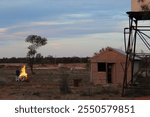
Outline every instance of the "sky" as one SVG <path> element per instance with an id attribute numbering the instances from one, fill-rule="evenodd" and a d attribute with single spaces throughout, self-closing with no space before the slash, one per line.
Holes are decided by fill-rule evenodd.
<path id="1" fill-rule="evenodd" d="M 41 47 L 36 51 L 44 56 L 52 55 L 58 57 L 70 57 L 75 56 L 84 57 L 88 56 L 91 57 L 94 53 L 99 51 L 102 48 L 108 47 L 113 47 L 124 50 L 123 33 L 124 28 L 128 26 L 128 17 L 126 13 L 128 11 L 130 11 L 131 1 L 129 0 L 0 0 L 0 58 L 7 57 L 25 57 L 28 50 L 27 48 L 30 44 L 24 41 L 28 35 L 38 35 L 47 38 L 48 42 L 45 46 Z"/>

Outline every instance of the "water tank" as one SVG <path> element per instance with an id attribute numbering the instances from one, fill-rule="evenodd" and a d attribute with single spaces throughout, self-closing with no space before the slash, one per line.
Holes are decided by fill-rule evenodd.
<path id="1" fill-rule="evenodd" d="M 150 0 L 131 0 L 131 10 L 134 11 L 150 11 Z"/>

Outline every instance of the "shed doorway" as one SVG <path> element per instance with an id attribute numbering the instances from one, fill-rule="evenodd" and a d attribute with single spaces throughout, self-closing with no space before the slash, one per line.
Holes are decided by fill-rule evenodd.
<path id="1" fill-rule="evenodd" d="M 112 73 L 113 63 L 107 63 L 107 83 L 112 83 Z"/>

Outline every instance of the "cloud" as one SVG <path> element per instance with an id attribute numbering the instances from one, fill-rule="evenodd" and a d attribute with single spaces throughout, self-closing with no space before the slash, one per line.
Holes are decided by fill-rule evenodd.
<path id="1" fill-rule="evenodd" d="M 22 38 L 22 39 L 26 36 L 30 34 L 37 34 L 51 38 L 69 37 L 73 36 L 76 37 L 88 34 L 99 33 L 105 33 L 122 31 L 123 28 L 122 21 L 125 21 L 125 16 L 121 14 L 121 16 L 118 11 L 115 15 L 109 11 L 97 10 L 99 11 L 92 11 L 88 13 L 84 12 L 80 13 L 81 12 L 75 13 L 68 13 L 61 15 L 55 19 L 42 20 L 36 21 L 24 22 L 16 24 L 3 28 L 1 28 L 0 32 L 5 32 L 5 35 L 12 35 L 12 38 L 18 36 L 18 38 L 16 39 Z M 7 37 L 9 36 L 4 36 Z"/>
<path id="2" fill-rule="evenodd" d="M 65 17 L 72 18 L 88 18 L 92 16 L 92 14 L 88 13 L 71 13 L 73 14 L 68 14 L 64 15 Z"/>
<path id="3" fill-rule="evenodd" d="M 36 22 L 32 22 L 30 26 L 43 26 L 56 25 L 54 26 L 59 25 L 67 25 L 73 24 L 77 24 L 81 23 L 79 24 L 84 23 L 91 22 L 91 20 L 56 20 L 58 21 L 54 20 L 56 21 L 42 21 Z"/>
<path id="4" fill-rule="evenodd" d="M 59 16 L 68 14 L 68 17 L 77 18 L 85 18 L 90 17 L 91 14 L 88 14 L 94 11 L 99 11 L 103 10 L 106 16 L 108 10 L 113 11 L 119 11 L 120 7 L 126 3 L 127 3 L 127 1 L 111 0 L 111 1 L 87 0 L 12 0 L 10 1 L 6 0 L 2 0 L 0 3 L 0 17 L 1 15 L 0 22 L 3 24 L 0 24 L 0 25 L 5 26 L 11 25 L 23 22 L 32 21 L 44 20 L 49 18 L 50 19 L 57 19 Z M 116 6 L 116 2 L 118 3 Z M 123 6 L 122 9 L 124 8 Z"/>
<path id="5" fill-rule="evenodd" d="M 48 37 L 59 37 L 70 36 L 74 33 L 78 34 L 75 32 L 81 31 L 80 34 L 82 33 L 82 25 L 85 25 L 93 22 L 92 20 L 88 19 L 77 19 L 79 20 L 71 19 L 59 19 L 57 20 L 49 20 L 34 22 L 28 22 L 21 24 L 13 25 L 8 27 L 2 28 L 0 30 L 1 34 L 3 31 L 3 35 L 0 35 L 0 37 L 4 37 L 0 39 L 0 40 L 5 38 L 7 40 L 13 39 L 17 39 L 22 38 L 22 39 L 26 36 L 30 35 L 31 34 L 35 34 Z M 69 32 L 71 33 L 68 33 Z"/>
<path id="6" fill-rule="evenodd" d="M 59 42 L 52 42 L 49 44 L 52 48 L 56 49 L 60 49 L 62 46 L 63 45 Z"/>
<path id="7" fill-rule="evenodd" d="M 89 55 L 103 46 L 113 46 L 117 47 L 117 45 L 122 45 L 123 30 L 124 26 L 128 23 L 127 17 L 128 16 L 124 14 L 129 7 L 129 1 L 112 0 L 110 1 L 94 0 L 37 0 L 2 0 L 0 3 L 0 42 L 1 48 L 0 52 L 5 51 L 0 55 L 3 56 L 6 49 L 5 56 L 15 55 L 18 56 L 20 52 L 20 56 L 25 54 L 24 51 L 25 51 L 24 46 L 25 42 L 24 41 L 27 36 L 31 34 L 35 34 L 39 35 L 48 39 L 48 44 L 39 50 L 46 55 L 52 52 L 54 54 L 61 56 L 71 56 L 75 55 L 84 56 Z M 14 48 L 19 48 L 18 53 Z M 9 52 L 7 49 L 9 47 Z"/>
<path id="8" fill-rule="evenodd" d="M 7 28 L 0 28 L 0 33 L 5 33 L 7 30 Z"/>

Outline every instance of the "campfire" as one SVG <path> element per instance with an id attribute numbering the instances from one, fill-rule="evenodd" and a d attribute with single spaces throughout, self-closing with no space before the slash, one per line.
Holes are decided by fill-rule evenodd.
<path id="1" fill-rule="evenodd" d="M 21 81 L 27 81 L 28 79 L 28 77 L 26 71 L 26 66 L 24 64 L 23 67 L 22 67 L 20 72 L 19 79 Z"/>

